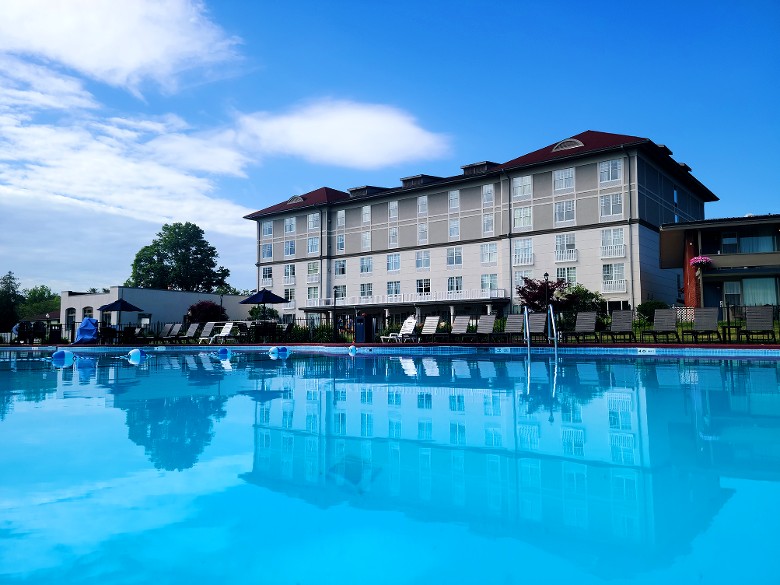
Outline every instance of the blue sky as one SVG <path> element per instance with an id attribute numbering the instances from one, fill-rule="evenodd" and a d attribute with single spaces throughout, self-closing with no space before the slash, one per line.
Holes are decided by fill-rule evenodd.
<path id="1" fill-rule="evenodd" d="M 776 2 L 656 2 L 652 3 L 508 2 L 270 2 L 143 0 L 118 4 L 110 0 L 6 0 L 0 4 L 0 272 L 13 271 L 25 287 L 46 283 L 55 290 L 77 290 L 123 283 L 136 252 L 151 241 L 165 222 L 192 221 L 201 226 L 231 272 L 230 283 L 243 290 L 255 287 L 255 228 L 242 215 L 325 185 L 342 190 L 361 185 L 397 186 L 401 177 L 422 173 L 445 176 L 459 174 L 461 165 L 484 160 L 502 162 L 588 129 L 636 135 L 667 145 L 722 201 L 707 206 L 707 218 L 778 212 L 777 189 L 764 181 L 776 158 L 771 148 L 779 129 L 780 7 Z"/>

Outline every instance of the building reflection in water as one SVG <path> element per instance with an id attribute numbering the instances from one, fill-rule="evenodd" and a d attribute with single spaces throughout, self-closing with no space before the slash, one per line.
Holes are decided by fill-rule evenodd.
<path id="1" fill-rule="evenodd" d="M 363 358 L 331 360 L 319 357 L 293 357 L 279 375 L 263 379 L 264 391 L 278 392 L 278 398 L 255 403 L 254 463 L 245 480 L 325 507 L 342 503 L 365 509 L 400 510 L 421 520 L 462 523 L 481 533 L 519 538 L 583 563 L 598 574 L 634 573 L 665 564 L 689 549 L 692 539 L 707 527 L 731 493 L 721 486 L 721 475 L 761 477 L 777 481 L 780 468 L 780 403 L 777 362 L 737 362 L 713 360 L 601 360 L 580 358 L 561 361 L 533 355 L 531 360 L 486 358 Z"/>

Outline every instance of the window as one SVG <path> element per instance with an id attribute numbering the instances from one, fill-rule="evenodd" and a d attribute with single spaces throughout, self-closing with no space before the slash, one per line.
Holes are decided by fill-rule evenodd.
<path id="1" fill-rule="evenodd" d="M 483 214 L 482 229 L 483 235 L 492 234 L 494 230 L 494 216 L 492 212 Z"/>
<path id="2" fill-rule="evenodd" d="M 567 200 L 565 201 L 556 202 L 554 208 L 554 217 L 555 223 L 561 223 L 573 221 L 575 220 L 575 200 Z"/>
<path id="3" fill-rule="evenodd" d="M 373 437 L 373 414 L 362 412 L 361 415 L 361 437 Z"/>
<path id="4" fill-rule="evenodd" d="M 387 272 L 396 272 L 400 270 L 400 253 L 387 254 Z"/>
<path id="5" fill-rule="evenodd" d="M 284 242 L 284 255 L 287 256 L 294 256 L 295 254 L 295 241 L 293 240 L 288 240 Z"/>
<path id="6" fill-rule="evenodd" d="M 314 261 L 316 262 L 308 262 L 307 265 L 307 274 L 311 276 L 312 275 L 319 275 L 320 270 L 319 269 L 319 262 Z"/>
<path id="7" fill-rule="evenodd" d="M 576 261 L 577 257 L 575 235 L 574 233 L 570 233 L 566 234 L 560 234 L 555 237 L 556 246 L 555 251 L 555 258 L 556 262 L 569 262 Z"/>
<path id="8" fill-rule="evenodd" d="M 619 158 L 614 160 L 604 161 L 599 163 L 599 184 L 607 183 L 620 180 L 622 172 L 622 162 Z"/>
<path id="9" fill-rule="evenodd" d="M 371 251 L 371 232 L 366 231 L 361 233 L 361 247 L 362 251 Z"/>
<path id="10" fill-rule="evenodd" d="M 335 276 L 346 276 L 346 260 L 334 260 L 334 272 Z"/>
<path id="11" fill-rule="evenodd" d="M 449 397 L 449 410 L 452 412 L 465 412 L 465 396 L 462 394 L 451 394 Z"/>
<path id="12" fill-rule="evenodd" d="M 532 228 L 532 206 L 517 207 L 513 211 L 513 228 L 520 229 Z"/>
<path id="13" fill-rule="evenodd" d="M 360 296 L 364 298 L 373 296 L 373 288 L 372 283 L 360 283 Z"/>
<path id="14" fill-rule="evenodd" d="M 513 265 L 528 265 L 533 264 L 534 260 L 533 251 L 533 242 L 532 238 L 522 238 L 514 241 Z"/>
<path id="15" fill-rule="evenodd" d="M 402 396 L 400 391 L 394 390 L 388 390 L 387 395 L 388 399 L 387 404 L 390 406 L 401 406 Z"/>
<path id="16" fill-rule="evenodd" d="M 295 233 L 296 231 L 296 217 L 290 218 L 284 218 L 284 233 L 286 234 Z"/>
<path id="17" fill-rule="evenodd" d="M 432 409 L 432 394 L 424 392 L 419 392 L 417 398 L 417 403 L 418 409 Z"/>
<path id="18" fill-rule="evenodd" d="M 295 299 L 295 289 L 293 288 L 285 288 L 284 291 L 284 298 L 289 302 L 293 302 Z"/>
<path id="19" fill-rule="evenodd" d="M 418 244 L 427 244 L 428 240 L 428 223 L 419 223 L 418 226 Z"/>
<path id="20" fill-rule="evenodd" d="M 604 264 L 602 268 L 603 283 L 610 283 L 618 281 L 622 281 L 625 279 L 624 274 L 624 266 L 623 262 L 618 264 Z"/>
<path id="21" fill-rule="evenodd" d="M 398 220 L 398 201 L 389 201 L 388 204 L 388 220 Z"/>
<path id="22" fill-rule="evenodd" d="M 451 190 L 448 194 L 448 208 L 450 212 L 459 210 L 460 205 L 459 204 L 459 190 Z"/>
<path id="23" fill-rule="evenodd" d="M 481 287 L 482 291 L 491 290 L 496 290 L 498 287 L 498 279 L 497 274 L 481 274 Z"/>
<path id="24" fill-rule="evenodd" d="M 554 171 L 554 192 L 569 192 L 574 190 L 574 168 L 569 168 L 565 169 Z"/>
<path id="25" fill-rule="evenodd" d="M 428 420 L 419 420 L 418 423 L 418 440 L 432 440 L 432 421 Z"/>
<path id="26" fill-rule="evenodd" d="M 368 274 L 372 273 L 373 269 L 373 258 L 369 256 L 370 257 L 360 257 L 360 274 Z"/>
<path id="27" fill-rule="evenodd" d="M 338 234 L 336 238 L 336 248 L 338 252 L 344 252 L 345 250 L 345 235 L 343 234 Z"/>
<path id="28" fill-rule="evenodd" d="M 455 247 L 447 248 L 447 268 L 462 268 L 462 246 L 457 246 Z"/>
<path id="29" fill-rule="evenodd" d="M 93 316 L 93 307 L 89 306 L 83 308 L 82 313 L 82 318 L 92 318 Z M 105 314 L 108 315 L 108 313 Z"/>
<path id="30" fill-rule="evenodd" d="M 369 205 L 364 205 L 366 206 L 362 206 L 362 212 L 361 214 L 363 223 L 370 223 L 371 221 L 371 206 Z"/>
<path id="31" fill-rule="evenodd" d="M 452 421 L 450 424 L 450 443 L 456 445 L 465 445 L 466 440 L 465 431 L 465 423 Z"/>
<path id="32" fill-rule="evenodd" d="M 516 177 L 512 179 L 512 196 L 514 200 L 526 200 L 532 197 L 532 176 L 524 176 L 522 177 Z"/>
<path id="33" fill-rule="evenodd" d="M 723 284 L 724 300 L 727 305 L 742 305 L 741 285 L 741 281 L 725 281 Z"/>
<path id="34" fill-rule="evenodd" d="M 556 276 L 558 280 L 562 280 L 566 282 L 568 286 L 575 286 L 577 282 L 576 275 L 576 267 L 564 267 L 556 269 Z"/>
<path id="35" fill-rule="evenodd" d="M 346 285 L 338 285 L 334 286 L 334 299 L 342 299 L 346 298 Z"/>
<path id="36" fill-rule="evenodd" d="M 313 286 L 311 286 L 307 288 L 307 298 L 310 300 L 318 300 L 319 298 L 319 287 Z"/>
<path id="37" fill-rule="evenodd" d="M 273 254 L 272 251 L 272 244 L 262 244 L 261 249 L 261 257 L 263 260 L 267 260 L 272 259 Z"/>
<path id="38" fill-rule="evenodd" d="M 308 254 L 315 254 L 319 253 L 319 241 L 320 243 L 319 237 L 311 237 L 307 239 L 307 248 Z"/>
<path id="39" fill-rule="evenodd" d="M 625 257 L 624 234 L 623 228 L 610 228 L 601 231 L 601 258 L 620 257 Z"/>
<path id="40" fill-rule="evenodd" d="M 294 279 L 296 273 L 295 266 L 294 264 L 286 264 L 288 265 L 284 265 L 284 274 L 285 278 L 292 278 Z"/>
<path id="41" fill-rule="evenodd" d="M 388 231 L 388 247 L 397 247 L 399 243 L 398 240 L 398 227 L 390 227 Z"/>
<path id="42" fill-rule="evenodd" d="M 401 295 L 400 288 L 400 281 L 387 281 L 387 295 L 390 296 Z"/>
<path id="43" fill-rule="evenodd" d="M 266 220 L 262 222 L 262 237 L 273 237 L 273 220 Z"/>
<path id="44" fill-rule="evenodd" d="M 526 278 L 532 278 L 532 271 L 528 270 L 519 270 L 514 272 L 514 283 L 515 287 L 524 286 Z"/>
<path id="45" fill-rule="evenodd" d="M 497 243 L 493 242 L 493 243 L 480 244 L 480 256 L 482 264 L 495 264 L 497 261 Z"/>
<path id="46" fill-rule="evenodd" d="M 416 270 L 430 270 L 430 251 L 417 251 L 416 254 Z"/>
<path id="47" fill-rule="evenodd" d="M 460 218 L 449 219 L 449 239 L 456 240 L 460 238 Z"/>
<path id="48" fill-rule="evenodd" d="M 452 277 L 448 277 L 447 286 L 447 291 L 451 293 L 456 292 L 463 292 L 463 276 L 454 276 Z"/>
<path id="49" fill-rule="evenodd" d="M 309 230 L 319 229 L 320 225 L 320 216 L 318 212 L 308 214 L 307 219 L 307 225 Z"/>
<path id="50" fill-rule="evenodd" d="M 418 295 L 429 295 L 431 292 L 430 278 L 425 278 L 423 279 L 417 279 L 416 284 L 416 291 Z"/>
<path id="51" fill-rule="evenodd" d="M 483 185 L 482 190 L 482 204 L 483 208 L 492 207 L 494 206 L 494 194 L 493 185 Z"/>
<path id="52" fill-rule="evenodd" d="M 263 267 L 262 270 L 262 279 L 265 280 L 271 280 L 272 278 L 272 267 Z"/>
<path id="53" fill-rule="evenodd" d="M 428 200 L 427 196 L 419 196 L 417 199 L 417 203 L 418 215 L 427 215 L 428 211 Z"/>
<path id="54" fill-rule="evenodd" d="M 629 431 L 632 429 L 632 418 L 633 402 L 630 394 L 616 393 L 607 393 L 609 426 L 610 430 Z"/>
<path id="55" fill-rule="evenodd" d="M 738 253 L 739 250 L 738 245 L 738 240 L 736 232 L 727 232 L 722 234 L 721 241 L 721 248 L 720 252 L 723 254 L 731 254 Z"/>
<path id="56" fill-rule="evenodd" d="M 600 207 L 600 217 L 617 216 L 622 216 L 623 212 L 622 203 L 622 194 L 616 193 L 617 194 L 603 195 L 599 197 Z"/>
<path id="57" fill-rule="evenodd" d="M 341 228 L 345 227 L 345 210 L 338 210 L 337 213 L 337 227 Z"/>

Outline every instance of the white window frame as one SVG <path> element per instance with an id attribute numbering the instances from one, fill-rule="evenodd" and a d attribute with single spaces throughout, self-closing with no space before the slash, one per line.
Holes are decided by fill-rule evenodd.
<path id="1" fill-rule="evenodd" d="M 261 260 L 273 260 L 273 245 L 269 243 L 267 244 L 261 244 Z"/>
<path id="2" fill-rule="evenodd" d="M 337 222 L 337 228 L 341 228 L 345 227 L 345 210 L 341 209 L 343 210 L 339 210 L 336 212 Z"/>
<path id="3" fill-rule="evenodd" d="M 418 196 L 417 201 L 417 208 L 418 216 L 426 216 L 428 213 L 428 198 L 425 194 L 424 196 Z"/>
<path id="4" fill-rule="evenodd" d="M 490 212 L 482 214 L 482 231 L 483 235 L 490 235 L 494 233 L 494 223 L 495 219 L 494 214 L 491 210 Z"/>
<path id="5" fill-rule="evenodd" d="M 307 226 L 309 231 L 319 229 L 320 225 L 320 214 L 317 212 L 307 214 Z"/>
<path id="6" fill-rule="evenodd" d="M 290 217 L 284 219 L 284 234 L 291 234 L 296 233 L 296 217 Z"/>
<path id="7" fill-rule="evenodd" d="M 346 276 L 347 273 L 346 268 L 346 260 L 334 260 L 334 275 L 338 277 L 341 276 Z"/>
<path id="8" fill-rule="evenodd" d="M 449 220 L 449 240 L 460 240 L 460 218 L 453 218 Z"/>
<path id="9" fill-rule="evenodd" d="M 360 298 L 368 298 L 373 297 L 373 283 L 360 283 Z"/>
<path id="10" fill-rule="evenodd" d="M 450 190 L 448 193 L 448 208 L 449 212 L 459 211 L 460 207 L 460 194 L 459 190 Z"/>
<path id="11" fill-rule="evenodd" d="M 401 265 L 400 257 L 400 253 L 393 253 L 387 255 L 386 262 L 386 269 L 388 273 L 399 272 Z"/>
<path id="12" fill-rule="evenodd" d="M 334 285 L 334 300 L 338 299 L 342 299 L 346 298 L 347 292 L 347 287 L 346 283 L 341 285 Z"/>
<path id="13" fill-rule="evenodd" d="M 398 233 L 398 227 L 388 227 L 388 247 L 397 247 L 399 244 Z"/>
<path id="14" fill-rule="evenodd" d="M 553 171 L 553 179 L 554 193 L 566 193 L 574 191 L 575 185 L 575 168 L 573 167 Z"/>
<path id="15" fill-rule="evenodd" d="M 307 288 L 307 299 L 310 300 L 319 300 L 320 296 L 319 297 L 320 287 L 318 286 L 310 286 L 308 287 Z"/>
<path id="16" fill-rule="evenodd" d="M 481 291 L 490 290 L 498 290 L 498 277 L 497 273 L 492 273 L 490 274 L 482 274 L 480 278 Z"/>
<path id="17" fill-rule="evenodd" d="M 497 242 L 488 242 L 480 245 L 480 260 L 481 264 L 486 265 L 491 265 L 497 263 Z"/>
<path id="18" fill-rule="evenodd" d="M 290 257 L 295 256 L 295 240 L 284 240 L 284 257 Z"/>
<path id="19" fill-rule="evenodd" d="M 262 223 L 262 237 L 264 238 L 269 237 L 273 237 L 273 220 L 264 220 Z"/>
<path id="20" fill-rule="evenodd" d="M 600 218 L 606 218 L 623 217 L 623 202 L 622 193 L 615 193 L 611 194 L 599 195 L 599 206 Z"/>
<path id="21" fill-rule="evenodd" d="M 577 268 L 572 266 L 566 267 L 558 267 L 556 270 L 556 277 L 558 280 L 562 280 L 566 282 L 568 286 L 575 286 L 577 283 Z"/>
<path id="22" fill-rule="evenodd" d="M 262 270 L 262 279 L 265 280 L 269 280 L 273 278 L 273 271 L 272 267 L 268 266 L 269 267 L 263 267 Z"/>
<path id="23" fill-rule="evenodd" d="M 401 294 L 400 281 L 396 280 L 397 281 L 387 281 L 387 296 L 397 296 Z"/>
<path id="24" fill-rule="evenodd" d="M 431 295 L 431 278 L 421 278 L 416 280 L 416 293 L 419 295 Z"/>
<path id="25" fill-rule="evenodd" d="M 311 237 L 307 239 L 307 252 L 309 255 L 314 254 L 319 254 L 319 237 Z"/>
<path id="26" fill-rule="evenodd" d="M 447 293 L 455 293 L 463 291 L 463 276 L 449 276 L 447 282 Z"/>
<path id="27" fill-rule="evenodd" d="M 430 271 L 430 251 L 428 250 L 416 251 L 415 263 L 416 269 L 418 271 Z"/>
<path id="28" fill-rule="evenodd" d="M 361 213 L 362 223 L 370 223 L 371 221 L 371 206 L 369 205 L 364 205 L 363 207 L 362 205 Z"/>
<path id="29" fill-rule="evenodd" d="M 599 162 L 599 185 L 609 184 L 613 184 L 622 180 L 622 159 L 612 159 L 610 160 Z"/>
<path id="30" fill-rule="evenodd" d="M 423 223 L 418 223 L 417 226 L 418 227 L 417 234 L 418 237 L 417 240 L 418 245 L 423 245 L 428 243 L 428 226 L 427 222 Z"/>
<path id="31" fill-rule="evenodd" d="M 494 207 L 495 203 L 495 199 L 494 188 L 492 184 L 482 185 L 482 208 L 490 208 Z"/>
<path id="32" fill-rule="evenodd" d="M 361 251 L 371 251 L 371 231 L 365 231 L 361 233 Z"/>
<path id="33" fill-rule="evenodd" d="M 516 201 L 521 201 L 531 199 L 533 195 L 533 179 L 531 175 L 526 175 L 528 176 L 514 177 L 513 176 L 511 185 L 512 191 L 512 198 Z"/>
<path id="34" fill-rule="evenodd" d="M 398 201 L 388 201 L 388 220 L 398 220 Z"/>
<path id="35" fill-rule="evenodd" d="M 533 228 L 532 206 L 523 206 L 514 208 L 513 213 L 513 228 L 525 230 Z"/>
<path id="36" fill-rule="evenodd" d="M 339 252 L 344 252 L 345 250 L 345 235 L 343 234 L 337 234 L 336 239 L 336 251 Z"/>
<path id="37" fill-rule="evenodd" d="M 462 253 L 462 246 L 455 246 L 447 248 L 447 268 L 452 269 L 462 268 L 463 264 Z"/>
<path id="38" fill-rule="evenodd" d="M 554 202 L 554 221 L 555 225 L 568 224 L 576 221 L 576 199 L 568 199 L 566 200 Z"/>
<path id="39" fill-rule="evenodd" d="M 364 256 L 359 258 L 360 274 L 363 275 L 372 274 L 373 270 L 373 256 Z"/>

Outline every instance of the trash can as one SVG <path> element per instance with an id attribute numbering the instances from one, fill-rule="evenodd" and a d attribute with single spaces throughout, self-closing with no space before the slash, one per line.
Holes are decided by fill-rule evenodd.
<path id="1" fill-rule="evenodd" d="M 362 315 L 356 317 L 355 324 L 355 343 L 370 343 L 374 341 L 373 330 L 373 320 L 371 316 Z"/>

